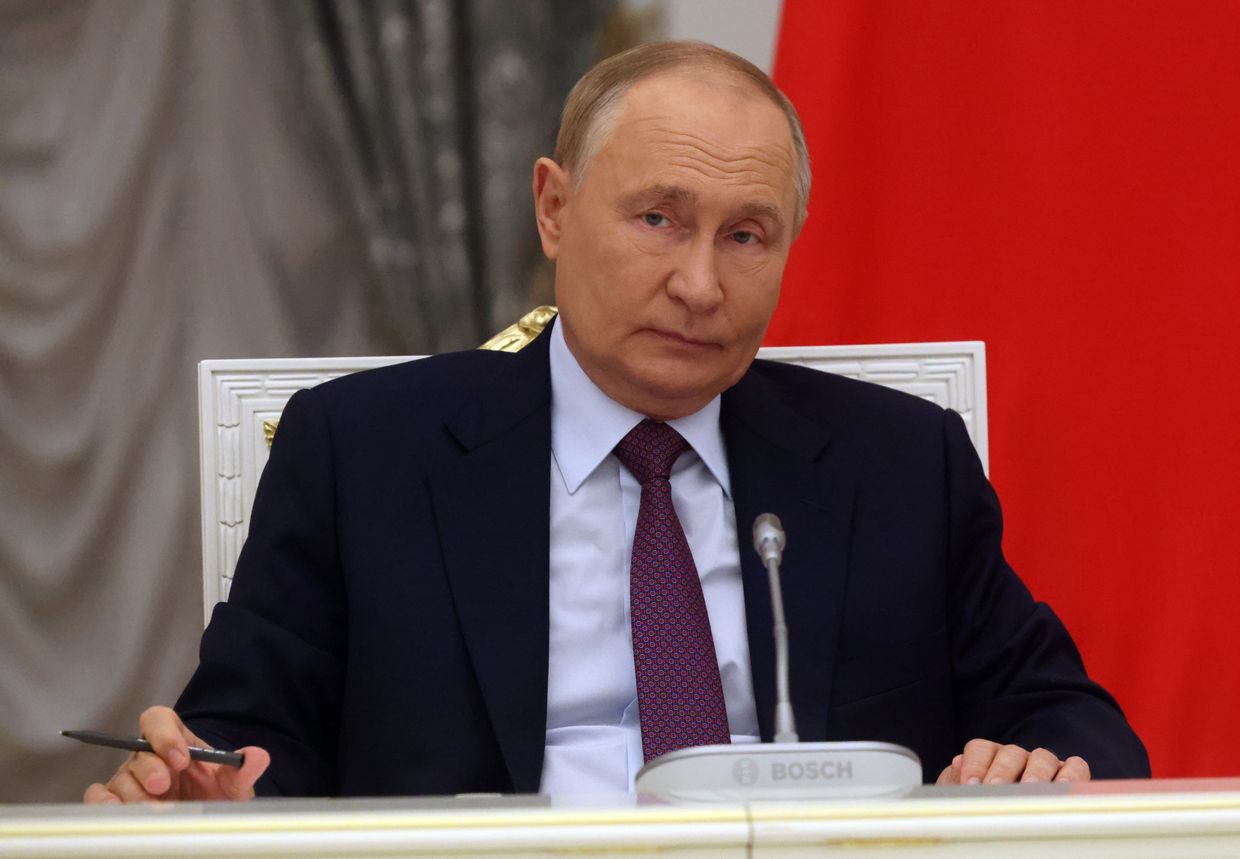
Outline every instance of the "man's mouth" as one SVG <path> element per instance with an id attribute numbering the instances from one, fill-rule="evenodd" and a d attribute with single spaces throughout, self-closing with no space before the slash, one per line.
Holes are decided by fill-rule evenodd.
<path id="1" fill-rule="evenodd" d="M 686 335 L 671 331 L 651 327 L 650 331 L 666 341 L 686 347 L 692 347 L 701 348 L 714 346 L 716 344 L 690 337 Z"/>

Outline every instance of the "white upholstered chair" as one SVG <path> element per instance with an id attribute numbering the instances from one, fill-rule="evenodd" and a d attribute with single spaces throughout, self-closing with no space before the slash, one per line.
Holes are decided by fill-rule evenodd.
<path id="1" fill-rule="evenodd" d="M 211 360 L 199 363 L 199 395 L 203 532 L 204 614 L 208 619 L 215 603 L 226 598 L 239 551 L 245 538 L 255 490 L 282 408 L 294 392 L 352 372 L 410 360 L 417 356 Z M 844 346 L 781 347 L 761 349 L 758 357 L 801 365 L 902 390 L 960 412 L 984 466 L 988 467 L 985 349 L 982 342 L 929 343 Z M 542 307 L 483 346 L 515 352 L 546 320 Z M 532 318 L 537 319 L 532 329 L 525 324 Z"/>

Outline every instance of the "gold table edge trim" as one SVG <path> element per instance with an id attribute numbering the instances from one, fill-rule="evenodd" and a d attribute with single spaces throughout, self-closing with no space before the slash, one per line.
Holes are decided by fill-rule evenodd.
<path id="1" fill-rule="evenodd" d="M 1010 801 L 988 798 L 945 802 L 941 800 L 913 800 L 902 803 L 858 806 L 847 803 L 807 807 L 803 804 L 734 806 L 723 809 L 632 809 L 610 812 L 595 811 L 543 813 L 538 809 L 523 813 L 474 814 L 398 811 L 332 811 L 305 818 L 293 813 L 207 819 L 197 815 L 174 819 L 145 818 L 108 821 L 62 821 L 0 823 L 0 838 L 64 836 L 116 836 L 120 835 L 229 832 L 234 834 L 282 832 L 378 830 L 425 830 L 471 828 L 520 828 L 566 826 L 618 826 L 717 823 L 755 824 L 773 822 L 855 819 L 859 820 L 985 817 L 1008 815 L 1074 814 L 1083 816 L 1119 812 L 1139 813 L 1182 811 L 1240 810 L 1240 792 L 1207 797 L 1196 795 L 1180 797 L 1168 794 L 1102 797 L 1093 796 L 1024 798 Z"/>
<path id="2" fill-rule="evenodd" d="M 736 806 L 725 809 L 646 809 L 604 813 L 594 812 L 541 814 L 537 808 L 525 813 L 502 812 L 484 815 L 437 811 L 319 811 L 312 817 L 303 817 L 294 812 L 280 812 L 208 819 L 198 815 L 170 819 L 149 818 L 65 823 L 49 821 L 43 824 L 16 823 L 11 827 L 0 822 L 0 838 L 39 835 L 114 835 L 143 833 L 206 832 L 221 830 L 237 833 L 295 831 L 324 831 L 370 829 L 394 830 L 398 829 L 517 828 L 605 825 L 617 826 L 716 823 L 749 823 L 745 808 Z M 169 803 L 166 808 L 173 812 L 176 803 Z"/>

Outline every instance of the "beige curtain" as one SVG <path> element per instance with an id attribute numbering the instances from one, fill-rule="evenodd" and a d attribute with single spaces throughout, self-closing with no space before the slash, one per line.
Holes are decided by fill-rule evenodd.
<path id="1" fill-rule="evenodd" d="M 60 728 L 86 727 L 132 732 L 142 705 L 172 702 L 191 668 L 201 621 L 195 362 L 204 357 L 397 352 L 395 336 L 375 321 L 384 314 L 350 205 L 295 94 L 297 82 L 277 12 L 272 2 L 130 0 L 0 1 L 0 801 L 74 800 L 89 781 L 110 773 L 122 754 L 78 746 L 55 735 Z"/>

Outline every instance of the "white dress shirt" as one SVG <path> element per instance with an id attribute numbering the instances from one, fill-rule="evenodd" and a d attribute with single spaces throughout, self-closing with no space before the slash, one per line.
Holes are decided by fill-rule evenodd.
<path id="1" fill-rule="evenodd" d="M 611 400 L 589 380 L 568 348 L 558 321 L 551 332 L 550 367 L 552 388 L 550 502 L 550 640 L 546 745 L 540 790 L 546 794 L 630 792 L 643 760 L 632 650 L 629 605 L 629 577 L 632 546 L 640 499 L 640 484 L 618 461 L 611 450 L 644 416 Z M 758 741 L 758 725 L 753 694 L 735 521 L 717 397 L 696 414 L 669 422 L 691 446 L 675 463 L 671 475 L 673 501 L 698 570 L 713 635 L 733 743 Z"/>

